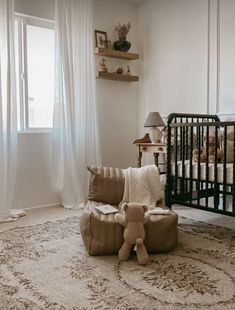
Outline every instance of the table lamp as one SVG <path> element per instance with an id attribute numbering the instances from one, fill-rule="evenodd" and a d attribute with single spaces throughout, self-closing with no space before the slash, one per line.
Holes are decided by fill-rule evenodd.
<path id="1" fill-rule="evenodd" d="M 159 113 L 160 112 L 150 112 L 145 122 L 144 127 L 150 127 L 149 132 L 149 136 L 152 143 L 160 143 L 161 141 L 161 133 L 158 127 L 165 126 L 165 125 Z"/>

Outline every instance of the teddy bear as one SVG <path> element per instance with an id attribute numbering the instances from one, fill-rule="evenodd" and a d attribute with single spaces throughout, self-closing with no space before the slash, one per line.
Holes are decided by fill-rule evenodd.
<path id="1" fill-rule="evenodd" d="M 208 142 L 208 162 L 210 163 L 214 163 L 215 159 L 215 136 L 209 136 Z M 201 149 L 200 156 L 200 162 L 206 162 L 207 158 L 207 149 L 206 136 L 204 139 L 204 145 Z M 223 152 L 221 148 L 219 146 L 217 149 L 217 160 L 218 162 L 222 160 L 223 154 Z M 196 149 L 194 150 L 193 151 L 193 158 L 196 163 L 199 159 L 199 151 L 200 150 Z"/>
<path id="2" fill-rule="evenodd" d="M 144 244 L 145 234 L 144 224 L 148 222 L 150 215 L 146 212 L 148 211 L 148 207 L 142 204 L 134 203 L 123 203 L 122 208 L 123 214 L 115 214 L 115 218 L 116 222 L 125 227 L 123 237 L 124 235 L 124 242 L 118 253 L 119 260 L 122 261 L 127 260 L 130 256 L 133 246 L 136 246 L 136 251 L 138 262 L 141 264 L 146 264 L 148 260 L 148 254 Z"/>

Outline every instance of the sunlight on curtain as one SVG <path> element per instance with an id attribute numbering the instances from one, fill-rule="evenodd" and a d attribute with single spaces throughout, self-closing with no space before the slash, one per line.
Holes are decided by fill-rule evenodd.
<path id="1" fill-rule="evenodd" d="M 17 149 L 17 112 L 16 93 L 15 70 L 14 36 L 14 0 L 0 0 L 0 222 L 5 221 L 12 220 L 24 214 L 23 212 L 11 209 L 16 173 Z"/>
<path id="2" fill-rule="evenodd" d="M 95 91 L 95 70 L 93 48 L 92 6 L 93 0 L 56 0 L 55 16 L 56 50 L 56 57 L 55 98 L 53 136 L 53 174 L 56 187 L 60 192 L 63 205 L 68 208 L 77 208 L 79 204 L 85 200 L 87 191 L 87 176 L 86 165 L 97 165 L 101 164 L 100 150 L 97 119 Z"/>

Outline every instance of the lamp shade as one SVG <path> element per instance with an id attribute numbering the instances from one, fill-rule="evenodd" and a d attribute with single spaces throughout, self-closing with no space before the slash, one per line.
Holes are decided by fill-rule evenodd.
<path id="1" fill-rule="evenodd" d="M 152 127 L 165 126 L 165 125 L 161 117 L 159 112 L 150 112 L 148 115 L 148 116 L 145 122 L 144 127 Z"/>

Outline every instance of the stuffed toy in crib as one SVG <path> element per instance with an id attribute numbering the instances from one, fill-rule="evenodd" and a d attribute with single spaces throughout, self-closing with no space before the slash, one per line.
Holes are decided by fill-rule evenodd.
<path id="1" fill-rule="evenodd" d="M 207 148 L 206 137 L 204 137 L 204 144 L 201 149 L 199 154 L 199 149 L 197 149 L 193 150 L 193 160 L 197 162 L 199 161 L 199 157 L 200 155 L 200 162 L 206 162 L 207 160 Z M 209 136 L 208 151 L 208 162 L 210 163 L 214 163 L 215 161 L 215 136 Z M 223 156 L 223 152 L 222 150 L 220 141 L 218 142 L 217 155 L 217 162 L 219 162 L 222 160 Z"/>

